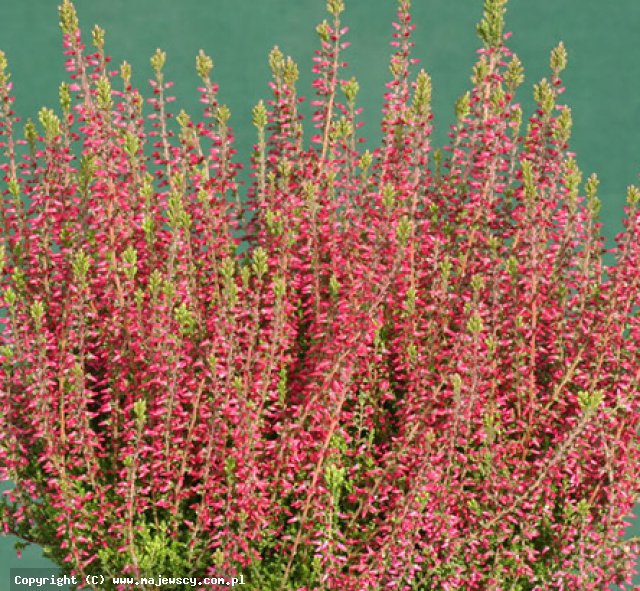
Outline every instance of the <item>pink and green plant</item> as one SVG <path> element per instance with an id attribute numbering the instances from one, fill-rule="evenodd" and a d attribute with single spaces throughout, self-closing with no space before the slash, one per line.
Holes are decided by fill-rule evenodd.
<path id="1" fill-rule="evenodd" d="M 456 105 L 457 122 L 443 151 L 432 146 L 431 80 L 425 71 L 410 77 L 412 30 L 409 0 L 399 0 L 379 148 L 360 151 L 358 82 L 341 78 L 346 31 L 343 0 L 328 0 L 329 19 L 316 28 L 321 43 L 315 59 L 313 136 L 306 142 L 296 86 L 298 66 L 276 48 L 269 55 L 272 97 L 252 111 L 258 139 L 251 159 L 252 181 L 245 195 L 239 179 L 229 108 L 219 101 L 212 60 L 201 51 L 196 60 L 205 112 L 202 121 L 172 110 L 162 51 L 152 56 L 152 114 L 146 117 L 127 62 L 112 72 L 101 28 L 93 29 L 93 49 L 86 50 L 72 2 L 64 0 L 59 12 L 70 82 L 60 85 L 60 111 L 43 108 L 19 138 L 5 54 L 0 53 L 0 142 L 4 151 L 0 296 L 7 314 L 0 352 L 0 477 L 14 483 L 0 506 L 2 532 L 42 545 L 46 554 L 67 571 L 82 574 L 244 574 L 249 590 L 599 590 L 629 582 L 639 544 L 623 536 L 640 491 L 639 380 L 640 189 L 630 186 L 623 231 L 610 251 L 616 263 L 605 269 L 596 175 L 583 180 L 570 148 L 571 110 L 559 102 L 567 56 L 562 43 L 552 52 L 550 76 L 535 86 L 536 109 L 521 132 L 523 115 L 514 93 L 523 80 L 523 66 L 506 45 L 504 0 L 487 0 L 478 32 L 483 43 L 469 90 Z"/>

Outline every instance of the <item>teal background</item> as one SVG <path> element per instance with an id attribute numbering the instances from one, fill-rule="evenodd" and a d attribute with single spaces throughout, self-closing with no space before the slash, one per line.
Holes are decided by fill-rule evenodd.
<path id="1" fill-rule="evenodd" d="M 182 107 L 195 118 L 200 114 L 194 60 L 200 47 L 213 57 L 216 66 L 212 76 L 220 85 L 219 99 L 230 107 L 240 160 L 246 162 L 254 137 L 250 119 L 251 107 L 261 98 L 268 98 L 267 54 L 275 44 L 296 60 L 301 69 L 300 94 L 310 96 L 312 56 L 317 44 L 314 28 L 325 16 L 325 0 L 108 0 L 76 0 L 76 5 L 88 45 L 94 23 L 106 29 L 106 48 L 116 70 L 124 58 L 133 65 L 133 82 L 146 94 L 151 71 L 148 60 L 158 46 L 167 52 L 166 77 L 175 81 L 175 113 Z M 608 247 L 620 230 L 627 185 L 638 182 L 640 138 L 640 26 L 640 2 L 636 0 L 511 0 L 507 20 L 507 30 L 514 32 L 509 44 L 525 64 L 526 81 L 520 92 L 526 115 L 532 110 L 531 88 L 541 77 L 548 76 L 549 51 L 562 39 L 569 51 L 569 67 L 563 76 L 568 90 L 563 98 L 572 107 L 574 123 L 572 146 L 585 177 L 596 171 L 601 178 L 602 219 Z M 444 143 L 453 115 L 453 102 L 467 90 L 479 43 L 474 32 L 482 10 L 482 0 L 414 0 L 415 54 L 433 78 L 436 145 Z M 40 106 L 57 106 L 58 83 L 65 78 L 57 13 L 58 0 L 0 1 L 0 48 L 6 52 L 15 87 L 17 113 L 23 117 L 36 117 Z M 344 56 L 351 63 L 344 77 L 357 76 L 361 87 L 359 99 L 366 125 L 360 132 L 374 142 L 379 138 L 380 107 L 388 72 L 389 42 L 395 10 L 395 0 L 348 0 L 344 21 L 351 29 L 347 39 L 353 43 Z M 23 560 L 16 560 L 12 540 L 0 537 L 0 589 L 6 589 L 10 567 L 48 566 L 36 547 L 25 550 Z M 637 519 L 629 534 L 640 535 L 640 525 Z"/>

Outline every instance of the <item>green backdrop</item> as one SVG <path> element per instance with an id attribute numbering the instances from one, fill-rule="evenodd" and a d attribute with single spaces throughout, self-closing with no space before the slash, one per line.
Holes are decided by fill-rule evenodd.
<path id="1" fill-rule="evenodd" d="M 107 51 L 114 59 L 114 70 L 124 58 L 133 65 L 133 83 L 146 91 L 151 72 L 148 59 L 158 46 L 167 52 L 166 77 L 175 80 L 176 110 L 183 108 L 195 118 L 200 113 L 194 59 L 200 47 L 213 57 L 216 66 L 213 76 L 220 85 L 220 100 L 230 106 L 241 159 L 245 161 L 254 140 L 249 114 L 253 105 L 268 94 L 267 54 L 275 44 L 297 61 L 301 70 L 300 92 L 310 95 L 312 55 L 316 45 L 315 25 L 325 17 L 325 0 L 107 0 L 75 0 L 86 41 L 95 23 L 106 29 Z M 640 2 L 636 0 L 511 0 L 507 20 L 507 29 L 515 33 L 509 43 L 525 64 L 526 82 L 520 93 L 526 114 L 531 111 L 531 86 L 548 73 L 549 51 L 562 39 L 569 52 L 569 66 L 563 77 L 568 89 L 564 97 L 573 110 L 574 126 L 572 145 L 585 176 L 596 171 L 601 178 L 602 219 L 608 247 L 621 228 L 626 186 L 636 182 L 640 166 L 640 71 L 639 48 Z M 453 102 L 467 90 L 478 42 L 474 31 L 482 10 L 482 0 L 413 0 L 416 45 L 415 53 L 434 80 L 435 143 L 443 143 L 453 116 Z M 0 48 L 6 52 L 15 85 L 16 109 L 21 117 L 34 117 L 42 105 L 57 106 L 57 89 L 65 75 L 57 13 L 58 0 L 0 1 Z M 344 55 L 351 64 L 345 77 L 355 75 L 361 85 L 360 100 L 366 125 L 361 132 L 375 142 L 378 138 L 383 86 L 388 76 L 387 62 L 395 0 L 347 0 L 346 20 L 352 45 Z M 16 559 L 12 539 L 0 537 L 0 590 L 8 589 L 9 567 L 48 566 L 37 548 L 28 548 L 21 560 Z M 640 534 L 640 523 L 636 520 L 629 533 Z"/>

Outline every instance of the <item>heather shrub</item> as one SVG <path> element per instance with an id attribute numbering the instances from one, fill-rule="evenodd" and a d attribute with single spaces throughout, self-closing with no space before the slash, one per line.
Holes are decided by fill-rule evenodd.
<path id="1" fill-rule="evenodd" d="M 0 477 L 15 483 L 0 505 L 2 531 L 38 545 L 69 573 L 106 575 L 245 575 L 246 588 L 258 590 L 600 590 L 629 581 L 638 545 L 622 536 L 639 491 L 639 188 L 629 187 L 623 231 L 610 251 L 616 263 L 605 269 L 596 175 L 584 179 L 570 150 L 571 110 L 559 102 L 567 54 L 561 43 L 551 54 L 550 75 L 534 86 L 536 109 L 526 122 L 516 98 L 524 68 L 505 43 L 504 0 L 487 0 L 478 30 L 482 44 L 469 91 L 459 100 L 447 147 L 432 147 L 431 81 L 426 71 L 410 77 L 412 34 L 409 0 L 399 0 L 382 124 L 383 140 L 375 151 L 360 150 L 357 81 L 341 79 L 346 32 L 343 0 L 328 0 L 328 19 L 318 26 L 312 122 L 303 127 L 295 62 L 275 48 L 269 56 L 272 95 L 252 111 L 257 134 L 248 188 L 240 184 L 229 108 L 219 101 L 212 60 L 202 52 L 196 57 L 204 114 L 196 120 L 172 108 L 162 50 L 153 55 L 149 117 L 127 62 L 112 72 L 101 28 L 93 29 L 91 50 L 84 46 L 73 4 L 65 0 L 59 12 L 70 82 L 61 84 L 59 110 L 43 108 L 21 133 L 14 112 L 6 57 L 0 52 L 2 209 L 1 304 L 7 311 L 0 352 Z"/>

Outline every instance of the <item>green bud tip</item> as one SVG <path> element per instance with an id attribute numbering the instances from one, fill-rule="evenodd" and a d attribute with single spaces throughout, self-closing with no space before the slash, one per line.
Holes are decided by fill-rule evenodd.
<path id="1" fill-rule="evenodd" d="M 102 28 L 95 24 L 92 34 L 93 45 L 99 50 L 101 50 L 104 48 L 105 36 L 105 32 Z"/>
<path id="2" fill-rule="evenodd" d="M 166 53 L 162 51 L 158 48 L 155 53 L 150 60 L 151 65 L 156 74 L 160 74 L 165 63 L 166 59 Z"/>
<path id="3" fill-rule="evenodd" d="M 337 17 L 345 10 L 345 5 L 343 0 L 328 0 L 327 5 L 327 11 L 335 17 Z"/>
<path id="4" fill-rule="evenodd" d="M 78 20 L 75 8 L 70 0 L 64 0 L 63 3 L 59 7 L 60 26 L 64 34 L 72 35 L 78 31 Z"/>
<path id="5" fill-rule="evenodd" d="M 513 91 L 524 82 L 524 69 L 520 60 L 516 55 L 514 55 L 507 68 L 505 76 L 505 81 L 509 89 Z"/>
<path id="6" fill-rule="evenodd" d="M 252 113 L 252 117 L 253 125 L 259 129 L 263 129 L 267 123 L 267 110 L 262 99 L 253 109 Z"/>
<path id="7" fill-rule="evenodd" d="M 275 78 L 279 78 L 282 76 L 284 68 L 285 62 L 284 55 L 277 45 L 271 50 L 268 60 L 270 68 Z"/>
<path id="8" fill-rule="evenodd" d="M 121 66 L 120 70 L 120 74 L 124 82 L 127 84 L 130 82 L 131 75 L 132 71 L 131 66 L 127 61 L 124 61 Z"/>
<path id="9" fill-rule="evenodd" d="M 201 49 L 196 59 L 196 70 L 201 79 L 205 80 L 209 78 L 210 73 L 214 67 L 214 63 L 212 59 Z"/>
<path id="10" fill-rule="evenodd" d="M 568 58 L 566 49 L 563 43 L 561 41 L 558 46 L 552 50 L 550 60 L 550 64 L 551 68 L 556 76 L 562 71 L 566 68 Z"/>
<path id="11" fill-rule="evenodd" d="M 504 24 L 504 15 L 506 11 L 507 0 L 485 0 L 484 7 L 483 17 L 481 21 L 477 26 L 477 33 L 487 48 L 499 48 L 502 42 Z"/>

